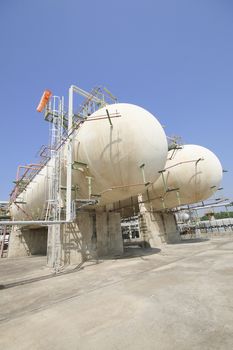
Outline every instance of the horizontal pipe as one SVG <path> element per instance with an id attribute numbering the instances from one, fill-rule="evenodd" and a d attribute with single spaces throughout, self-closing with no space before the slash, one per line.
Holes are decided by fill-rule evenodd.
<path id="1" fill-rule="evenodd" d="M 209 208 L 215 207 L 228 206 L 230 205 L 230 203 L 228 200 L 227 202 L 223 201 L 219 201 L 218 203 L 209 204 L 202 206 L 199 205 L 199 206 L 182 207 L 177 210 L 173 210 L 174 212 L 178 211 L 189 210 L 199 210 Z"/>
<path id="2" fill-rule="evenodd" d="M 33 220 L 31 221 L 0 221 L 0 226 L 3 225 L 36 225 L 34 224 L 43 225 L 47 225 L 62 224 L 71 223 L 74 221 L 70 220 L 71 221 L 61 220 L 54 221 L 48 220 L 43 220 L 35 221 L 37 220 Z"/>
<path id="3" fill-rule="evenodd" d="M 225 206 L 230 204 L 230 202 L 224 202 L 226 203 L 213 204 L 207 205 L 203 207 L 202 206 L 190 208 L 192 209 L 199 210 L 208 208 L 217 207 Z"/>
<path id="4" fill-rule="evenodd" d="M 183 161 L 170 166 L 162 170 L 161 172 L 163 172 L 169 169 L 179 165 L 187 163 L 196 162 L 196 163 L 201 160 L 205 160 L 202 158 L 198 158 L 200 159 L 193 160 Z"/>
<path id="5" fill-rule="evenodd" d="M 50 220 L 38 220 L 25 221 L 0 221 L 0 226 L 3 225 L 46 225 L 65 224 L 69 223 L 73 223 L 76 217 L 76 202 L 78 200 L 73 200 L 71 204 L 71 206 L 73 210 L 70 214 L 71 216 L 70 220 L 58 220 L 54 221 Z M 94 205 L 97 201 L 98 200 L 89 200 L 89 199 L 78 208 L 77 209 L 78 210 L 82 208 L 91 204 L 90 202 L 93 202 Z"/>

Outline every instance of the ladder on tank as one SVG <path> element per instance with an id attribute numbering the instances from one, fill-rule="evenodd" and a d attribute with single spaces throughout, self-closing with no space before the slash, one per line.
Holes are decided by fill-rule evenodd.
<path id="1" fill-rule="evenodd" d="M 63 129 L 64 103 L 63 97 L 53 96 L 53 99 L 51 103 L 51 114 L 52 120 L 50 132 L 50 159 L 48 169 L 48 196 L 46 209 L 45 220 L 49 220 L 53 221 L 60 220 L 61 210 L 60 200 L 61 170 L 61 151 L 57 150 L 57 146 L 62 143 Z"/>

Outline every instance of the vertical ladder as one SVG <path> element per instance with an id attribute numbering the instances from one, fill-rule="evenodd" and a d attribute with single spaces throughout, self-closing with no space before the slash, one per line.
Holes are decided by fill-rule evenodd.
<path id="1" fill-rule="evenodd" d="M 62 139 L 63 131 L 63 125 L 64 103 L 63 99 L 57 96 L 53 96 L 52 107 L 51 111 L 52 119 L 50 134 L 50 154 L 48 186 L 48 196 L 45 220 L 49 220 L 53 221 L 60 220 L 60 197 L 61 167 L 61 154 L 60 150 L 57 150 L 57 146 L 61 143 Z"/>

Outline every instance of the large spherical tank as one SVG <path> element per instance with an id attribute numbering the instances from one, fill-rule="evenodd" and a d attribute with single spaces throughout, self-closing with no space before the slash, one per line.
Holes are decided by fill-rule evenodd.
<path id="1" fill-rule="evenodd" d="M 74 159 L 80 161 L 86 162 L 93 178 L 93 193 L 101 193 L 103 202 L 112 202 L 129 197 L 138 193 L 145 188 L 144 184 L 143 171 L 145 178 L 145 182 L 151 182 L 153 178 L 158 178 L 158 173 L 154 174 L 165 165 L 167 154 L 167 143 L 165 134 L 159 122 L 148 112 L 143 108 L 130 104 L 116 104 L 107 107 L 113 126 L 111 127 L 107 119 L 86 122 L 79 132 L 75 140 L 74 149 Z M 94 113 L 90 119 L 97 118 L 106 117 L 106 107 Z M 85 193 L 86 185 L 86 181 L 80 181 L 85 185 L 81 187 Z M 141 167 L 144 164 L 143 170 Z"/>
<path id="2" fill-rule="evenodd" d="M 160 210 L 161 209 L 170 209 L 181 205 L 190 204 L 205 200 L 210 197 L 218 188 L 222 179 L 222 167 L 218 158 L 209 150 L 203 147 L 196 145 L 185 145 L 181 148 L 168 151 L 168 159 L 164 169 L 165 170 L 157 181 L 148 189 L 147 194 L 144 195 L 144 200 L 149 200 L 153 208 Z"/>
<path id="3" fill-rule="evenodd" d="M 133 196 L 145 191 L 145 182 L 154 182 L 159 176 L 158 170 L 164 168 L 167 157 L 167 141 L 163 128 L 153 115 L 139 106 L 123 103 L 105 106 L 92 114 L 73 135 L 73 160 L 72 183 L 75 189 L 72 193 L 72 197 L 82 199 L 87 198 L 91 187 L 91 195 L 98 195 L 100 206 Z M 51 160 L 46 167 L 38 174 L 20 196 L 20 200 L 26 204 L 20 204 L 20 209 L 13 205 L 12 212 L 14 219 L 42 219 L 45 213 L 48 197 L 48 179 L 51 175 Z M 62 165 L 61 182 L 62 187 L 66 187 L 66 165 L 67 143 L 61 150 Z M 60 192 L 64 204 L 65 200 L 65 190 Z M 109 121 L 107 113 L 110 115 Z"/>
<path id="4" fill-rule="evenodd" d="M 186 212 L 181 211 L 183 212 L 178 212 L 176 215 L 177 221 L 180 222 L 188 222 L 189 218 L 190 220 L 190 215 Z"/>

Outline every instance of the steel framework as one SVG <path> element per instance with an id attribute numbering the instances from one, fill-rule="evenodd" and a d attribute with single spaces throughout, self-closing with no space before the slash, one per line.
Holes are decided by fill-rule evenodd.
<path id="1" fill-rule="evenodd" d="M 74 132 L 85 122 L 101 119 L 108 119 L 111 125 L 111 118 L 119 117 L 119 115 L 110 115 L 106 109 L 106 114 L 97 118 L 88 117 L 95 111 L 111 103 L 116 103 L 117 99 L 105 88 L 101 87 L 96 87 L 89 93 L 74 85 L 69 88 L 68 107 L 68 112 L 65 111 L 64 104 L 64 97 L 54 96 L 51 98 L 45 109 L 45 120 L 51 123 L 50 128 L 50 139 L 49 146 L 43 146 L 40 150 L 40 160 L 37 164 L 21 165 L 18 167 L 15 185 L 10 195 L 10 205 L 14 203 L 28 218 L 28 220 L 20 221 L 2 221 L 0 225 L 27 225 L 32 224 L 47 225 L 72 222 L 79 207 L 87 206 L 96 203 L 97 199 L 91 199 L 90 194 L 88 199 L 81 200 L 81 204 L 78 208 L 76 204 L 77 198 L 72 203 L 72 178 L 73 162 L 72 158 L 73 136 Z M 44 220 L 34 220 L 21 208 L 20 204 L 24 204 L 19 196 L 27 187 L 41 170 L 50 161 L 49 194 Z M 61 147 L 66 143 L 67 145 L 66 188 L 66 218 L 61 220 L 61 205 L 60 201 L 61 195 Z M 78 108 L 74 106 L 74 95 L 84 98 Z M 91 188 L 90 180 L 88 181 L 89 193 Z M 25 171 L 21 174 L 22 169 Z"/>

